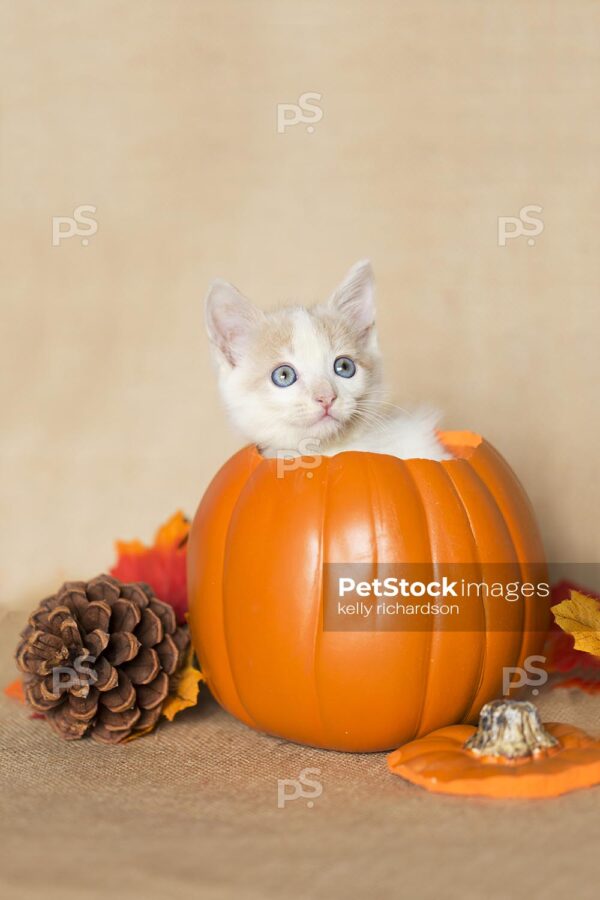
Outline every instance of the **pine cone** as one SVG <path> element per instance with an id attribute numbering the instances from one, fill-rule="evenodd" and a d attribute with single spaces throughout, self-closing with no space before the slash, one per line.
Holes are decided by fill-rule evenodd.
<path id="1" fill-rule="evenodd" d="M 148 585 L 143 583 L 123 583 L 107 575 L 102 575 L 89 582 L 66 582 L 56 594 L 42 601 L 29 619 L 16 652 L 17 664 L 24 673 L 24 686 L 27 701 L 36 712 L 43 713 L 56 732 L 65 739 L 74 740 L 89 735 L 98 742 L 115 744 L 132 734 L 151 727 L 157 722 L 174 676 L 183 663 L 189 643 L 188 631 L 177 626 L 173 608 L 157 599 Z"/>

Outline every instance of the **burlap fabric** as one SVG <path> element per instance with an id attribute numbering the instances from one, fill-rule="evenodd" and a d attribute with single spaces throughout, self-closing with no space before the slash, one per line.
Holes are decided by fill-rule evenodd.
<path id="1" fill-rule="evenodd" d="M 25 709 L 3 696 L 1 701 L 2 861 L 0 889 L 4 898 L 100 898 L 110 893 L 121 898 L 328 898 L 347 897 L 454 898 L 597 898 L 598 889 L 599 788 L 548 801 L 495 802 L 433 796 L 387 773 L 384 754 L 352 755 L 312 750 L 253 732 L 230 717 L 205 695 L 200 705 L 149 736 L 122 747 L 103 747 L 88 741 L 64 743 L 41 721 L 30 719 Z M 570 721 L 600 735 L 600 704 L 582 693 L 547 691 L 540 699 L 545 719 Z M 278 779 L 294 779 L 306 767 L 319 769 L 322 794 L 313 800 L 298 798 L 278 808 Z M 1 676 L 3 685 L 15 675 L 11 655 L 24 614 L 12 612 L 1 620 Z"/>

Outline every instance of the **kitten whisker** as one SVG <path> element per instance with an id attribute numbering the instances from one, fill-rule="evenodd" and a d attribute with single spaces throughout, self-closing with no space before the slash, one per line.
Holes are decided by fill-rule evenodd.
<path id="1" fill-rule="evenodd" d="M 359 409 L 356 409 L 350 418 L 350 421 L 354 423 L 362 423 L 379 432 L 383 432 L 389 424 L 390 419 L 386 419 L 373 412 Z"/>
<path id="2" fill-rule="evenodd" d="M 379 396 L 374 402 L 388 406 L 398 410 L 410 417 L 414 415 L 411 411 Z M 391 393 L 382 389 L 383 390 L 374 390 L 365 392 L 361 398 L 369 397 L 383 393 Z"/>
<path id="3" fill-rule="evenodd" d="M 389 421 L 394 418 L 394 412 L 386 409 L 380 409 L 378 404 L 366 404 L 360 401 L 355 404 L 355 409 L 369 413 L 382 419 Z"/>

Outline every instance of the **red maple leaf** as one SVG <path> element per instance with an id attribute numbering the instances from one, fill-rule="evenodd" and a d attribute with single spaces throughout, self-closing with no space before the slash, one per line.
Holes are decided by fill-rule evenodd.
<path id="1" fill-rule="evenodd" d="M 600 694 L 600 679 L 594 680 L 588 680 L 584 677 L 577 676 L 575 677 L 568 678 L 555 684 L 554 687 L 559 688 L 568 688 L 566 689 L 577 688 L 589 694 L 594 695 Z"/>
<path id="2" fill-rule="evenodd" d="M 152 546 L 146 546 L 140 540 L 124 541 L 116 541 L 117 561 L 109 573 L 124 582 L 140 581 L 149 584 L 158 598 L 174 608 L 179 623 L 183 624 L 188 607 L 186 569 L 186 553 L 190 524 L 182 512 L 178 511 L 157 530 Z"/>

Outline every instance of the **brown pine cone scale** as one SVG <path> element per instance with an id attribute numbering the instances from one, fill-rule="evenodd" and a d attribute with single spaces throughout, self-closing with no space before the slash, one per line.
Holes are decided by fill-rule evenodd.
<path id="1" fill-rule="evenodd" d="M 123 583 L 107 575 L 101 575 L 89 582 L 66 582 L 56 594 L 43 600 L 30 617 L 16 651 L 17 664 L 23 673 L 26 700 L 35 711 L 43 714 L 56 732 L 65 739 L 75 740 L 88 735 L 102 743 L 115 744 L 136 733 L 152 727 L 159 719 L 164 701 L 187 654 L 190 639 L 186 629 L 178 627 L 173 609 L 155 597 L 151 588 L 143 583 Z"/>

